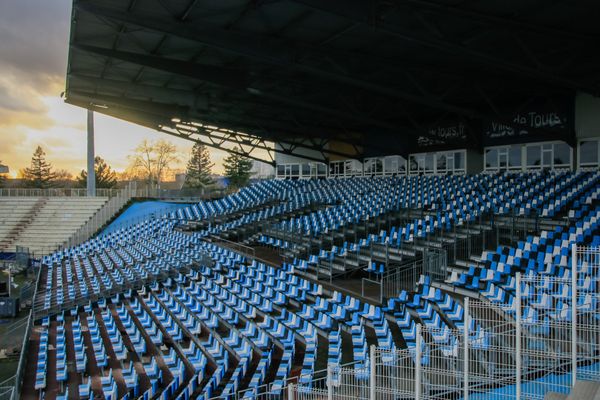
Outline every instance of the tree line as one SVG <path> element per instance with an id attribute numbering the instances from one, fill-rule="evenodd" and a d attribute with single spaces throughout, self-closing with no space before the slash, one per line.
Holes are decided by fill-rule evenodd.
<path id="1" fill-rule="evenodd" d="M 137 146 L 130 158 L 130 167 L 119 176 L 107 163 L 102 157 L 96 156 L 94 164 L 96 188 L 113 188 L 117 187 L 119 180 L 143 182 L 151 188 L 159 188 L 166 174 L 172 170 L 173 163 L 180 161 L 176 147 L 168 141 L 163 139 L 152 142 L 145 140 Z M 51 163 L 46 160 L 46 154 L 40 145 L 34 152 L 28 167 L 19 171 L 20 184 L 25 187 L 42 189 L 67 186 L 69 184 L 84 188 L 87 183 L 87 171 L 83 170 L 75 178 L 66 170 L 54 169 Z M 185 180 L 183 185 L 183 189 L 199 189 L 211 187 L 216 184 L 213 178 L 212 170 L 215 164 L 211 160 L 209 149 L 203 144 L 195 143 L 192 149 L 187 164 Z M 252 160 L 235 153 L 231 153 L 223 160 L 224 174 L 230 188 L 240 188 L 246 185 L 251 177 Z M 5 175 L 0 174 L 0 187 L 5 186 L 7 179 Z M 236 147 L 233 151 L 239 153 L 240 149 Z"/>

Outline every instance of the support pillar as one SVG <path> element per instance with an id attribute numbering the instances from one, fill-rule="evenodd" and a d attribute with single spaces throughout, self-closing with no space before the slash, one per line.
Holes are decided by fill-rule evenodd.
<path id="1" fill-rule="evenodd" d="M 470 300 L 467 296 L 464 299 L 464 318 L 463 341 L 463 400 L 468 400 L 469 394 L 469 373 L 470 368 L 469 364 L 470 360 L 469 355 L 469 338 L 470 316 Z"/>
<path id="2" fill-rule="evenodd" d="M 417 324 L 416 342 L 415 369 L 415 377 L 414 381 L 415 389 L 415 400 L 421 399 L 421 368 L 422 348 L 421 350 L 422 343 L 421 328 L 422 330 L 421 324 Z"/>
<path id="3" fill-rule="evenodd" d="M 376 352 L 375 345 L 371 345 L 370 348 L 369 366 L 370 368 L 369 387 L 370 391 L 369 398 L 371 400 L 376 400 Z"/>
<path id="4" fill-rule="evenodd" d="M 572 316 L 571 321 L 571 364 L 572 372 L 571 383 L 572 387 L 575 387 L 577 380 L 577 371 L 578 367 L 577 362 L 577 310 L 578 296 L 577 292 L 578 278 L 577 244 L 573 244 L 572 248 L 571 287 L 571 308 L 572 306 L 571 312 Z"/>
<path id="5" fill-rule="evenodd" d="M 522 295 L 521 276 L 521 272 L 516 272 L 516 298 L 515 302 L 516 310 L 516 317 L 515 324 L 516 322 L 515 345 L 515 359 L 516 365 L 515 370 L 516 374 L 515 378 L 516 394 L 516 400 L 521 400 L 522 368 L 522 315 L 521 299 Z"/>
<path id="6" fill-rule="evenodd" d="M 333 400 L 333 391 L 332 372 L 332 366 L 328 364 L 327 369 L 327 377 L 326 381 L 327 387 L 327 400 Z"/>
<path id="7" fill-rule="evenodd" d="M 94 115 L 92 110 L 88 109 L 87 112 L 87 196 L 96 196 L 95 170 L 94 166 L 95 162 L 94 137 Z"/>

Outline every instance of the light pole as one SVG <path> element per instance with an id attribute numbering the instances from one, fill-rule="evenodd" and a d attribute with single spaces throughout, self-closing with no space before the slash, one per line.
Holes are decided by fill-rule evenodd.
<path id="1" fill-rule="evenodd" d="M 91 197 L 96 195 L 95 168 L 94 169 L 95 163 L 94 136 L 94 115 L 92 110 L 88 108 L 87 113 L 87 195 Z"/>

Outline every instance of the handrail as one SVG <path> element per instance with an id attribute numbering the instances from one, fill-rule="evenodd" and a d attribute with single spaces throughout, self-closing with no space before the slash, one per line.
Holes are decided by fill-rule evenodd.
<path id="1" fill-rule="evenodd" d="M 134 197 L 160 199 L 166 200 L 171 199 L 188 200 L 191 202 L 196 202 L 199 200 L 210 200 L 222 197 L 227 193 L 227 189 L 217 188 L 212 188 L 190 189 L 185 188 L 179 189 L 165 189 L 151 188 L 145 187 L 147 188 L 139 188 L 135 190 Z"/>
<path id="2" fill-rule="evenodd" d="M 24 371 L 26 366 L 28 349 L 29 339 L 31 332 L 33 320 L 33 306 L 29 314 L 27 322 L 27 326 L 25 331 L 21 348 L 21 352 L 18 365 L 17 370 L 14 376 L 14 390 L 12 394 L 11 400 L 17 400 L 20 396 L 20 390 L 22 386 L 22 382 L 24 377 Z"/>
<path id="3" fill-rule="evenodd" d="M 383 275 L 375 279 L 365 278 L 361 278 L 361 295 L 364 297 L 368 297 L 379 301 L 380 304 L 383 304 L 385 299 L 391 296 L 397 295 L 403 289 L 407 290 L 411 288 L 404 284 L 408 282 L 416 283 L 420 275 L 423 274 L 425 267 L 425 262 L 424 258 L 418 258 L 405 262 L 398 266 L 386 271 Z M 374 298 L 365 294 L 365 283 L 370 283 L 378 287 L 379 293 L 379 298 Z"/>
<path id="4" fill-rule="evenodd" d="M 139 215 L 135 217 L 127 218 L 120 222 L 113 222 L 105 228 L 110 228 L 109 232 L 113 232 L 121 229 L 128 228 L 149 220 L 158 219 L 168 217 L 171 212 L 175 212 L 180 209 L 186 207 L 182 204 L 174 203 L 170 203 L 161 207 L 150 212 Z M 102 231 L 106 233 L 106 229 Z"/>
<path id="5" fill-rule="evenodd" d="M 83 188 L 49 188 L 45 189 L 33 188 L 0 188 L 0 197 L 87 197 L 87 189 Z M 108 197 L 110 198 L 118 195 L 121 190 L 119 189 L 112 189 L 100 188 L 96 190 L 96 197 Z"/>
<path id="6" fill-rule="evenodd" d="M 235 242 L 228 240 L 219 236 L 211 235 L 207 238 L 211 241 L 216 242 L 221 242 L 231 249 L 235 251 L 253 259 L 257 259 L 255 253 L 255 249 L 251 247 Z"/>
<path id="7" fill-rule="evenodd" d="M 43 266 L 42 266 L 41 262 L 37 261 L 35 261 L 33 265 L 35 268 L 36 264 L 38 268 L 37 278 L 36 276 L 34 291 L 31 302 L 31 307 L 32 317 L 35 321 L 35 303 L 38 297 L 38 293 L 41 279 Z"/>

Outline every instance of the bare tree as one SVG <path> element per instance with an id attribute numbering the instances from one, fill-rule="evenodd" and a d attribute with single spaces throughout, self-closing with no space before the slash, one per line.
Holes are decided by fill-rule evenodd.
<path id="1" fill-rule="evenodd" d="M 162 179 L 164 174 L 170 171 L 172 163 L 178 162 L 179 158 L 176 146 L 169 142 L 161 139 L 155 143 L 154 152 L 156 156 L 155 168 L 158 186 L 160 189 L 160 183 Z"/>
<path id="2" fill-rule="evenodd" d="M 73 176 L 68 170 L 64 169 L 57 169 L 55 172 L 55 186 L 65 188 L 73 186 L 74 182 L 73 180 Z"/>
<path id="3" fill-rule="evenodd" d="M 179 161 L 179 157 L 175 145 L 163 139 L 153 142 L 145 140 L 140 143 L 135 150 L 134 154 L 130 156 L 131 162 L 131 167 L 130 175 L 137 176 L 146 181 L 149 186 L 160 188 L 160 183 L 166 173 L 170 170 L 173 163 Z"/>

